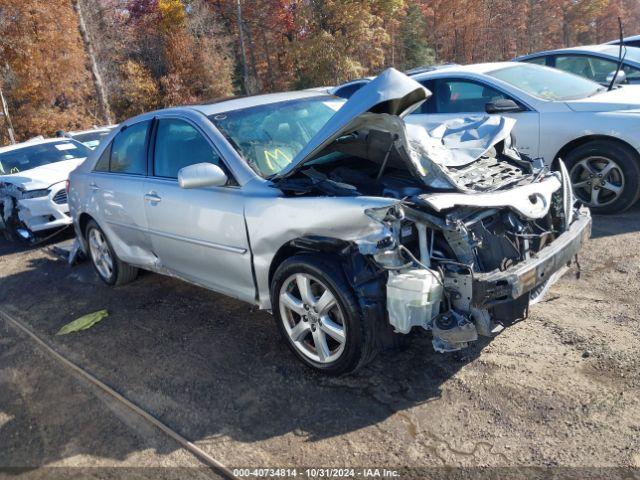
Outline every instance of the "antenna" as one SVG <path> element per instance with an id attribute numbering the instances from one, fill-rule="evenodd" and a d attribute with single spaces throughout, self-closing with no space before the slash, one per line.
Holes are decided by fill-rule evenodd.
<path id="1" fill-rule="evenodd" d="M 623 27 L 622 22 L 620 17 L 618 17 L 619 28 L 620 38 L 620 42 L 618 62 L 617 68 L 613 77 L 608 87 L 608 91 L 612 90 L 618 75 L 622 67 L 623 61 L 626 55 L 626 47 L 624 44 L 624 40 Z M 624 48 L 625 53 L 623 56 L 623 49 Z"/>

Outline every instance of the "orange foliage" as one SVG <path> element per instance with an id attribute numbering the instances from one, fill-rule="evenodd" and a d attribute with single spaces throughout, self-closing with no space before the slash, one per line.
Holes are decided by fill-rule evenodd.
<path id="1" fill-rule="evenodd" d="M 3 0 L 0 15 L 12 21 L 0 24 L 0 56 L 3 60 L 4 77 L 3 82 L 18 139 L 24 139 L 41 134 L 53 134 L 56 130 L 89 127 L 97 118 L 97 107 L 84 51 L 79 34 L 77 18 L 69 0 L 52 0 L 45 2 L 34 0 Z"/>
<path id="2" fill-rule="evenodd" d="M 248 90 L 255 93 L 330 84 L 378 72 L 389 65 L 405 69 L 422 62 L 474 62 L 506 60 L 528 52 L 573 45 L 603 42 L 617 37 L 617 16 L 623 17 L 627 35 L 640 33 L 640 0 L 241 0 L 242 16 L 238 19 L 237 0 L 79 0 L 85 10 L 87 25 L 113 111 L 119 120 L 156 107 L 208 101 Z M 62 129 L 87 127 L 97 121 L 97 107 L 86 53 L 78 32 L 78 19 L 69 0 L 1 0 L 0 5 L 0 80 L 8 99 L 17 133 L 21 139 Z M 244 76 L 239 36 L 241 27 L 244 36 L 247 80 Z"/>

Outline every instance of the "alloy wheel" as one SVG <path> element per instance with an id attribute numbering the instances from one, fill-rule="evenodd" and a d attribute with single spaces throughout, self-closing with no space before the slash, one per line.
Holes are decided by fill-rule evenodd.
<path id="1" fill-rule="evenodd" d="M 334 295 L 324 283 L 313 276 L 305 273 L 297 273 L 289 277 L 282 285 L 279 295 L 279 303 L 280 315 L 286 332 L 295 348 L 302 354 L 313 361 L 324 364 L 331 363 L 338 359 L 344 350 L 346 342 L 346 327 L 345 316 Z"/>
<path id="2" fill-rule="evenodd" d="M 625 178 L 621 168 L 615 161 L 610 158 L 599 156 L 589 156 L 576 163 L 570 170 L 570 175 L 573 186 L 574 193 L 579 200 L 591 207 L 600 207 L 608 205 L 617 200 L 623 192 L 625 184 Z"/>
<path id="3" fill-rule="evenodd" d="M 103 234 L 98 229 L 94 228 L 89 231 L 89 247 L 93 263 L 101 276 L 106 280 L 110 279 L 113 273 L 113 261 L 108 244 Z"/>

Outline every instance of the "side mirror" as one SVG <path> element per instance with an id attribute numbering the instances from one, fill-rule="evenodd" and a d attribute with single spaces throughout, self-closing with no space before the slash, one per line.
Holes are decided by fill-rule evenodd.
<path id="1" fill-rule="evenodd" d="M 627 83 L 627 79 L 626 74 L 623 70 L 620 70 L 617 74 L 616 78 L 615 79 L 614 85 L 624 84 Z M 616 71 L 612 71 L 612 72 L 608 74 L 606 78 L 606 82 L 607 84 L 611 84 L 611 82 L 616 74 Z"/>
<path id="2" fill-rule="evenodd" d="M 514 101 L 510 99 L 500 99 L 495 101 L 487 103 L 485 106 L 486 113 L 490 114 L 494 114 L 513 113 L 522 111 L 522 108 Z"/>
<path id="3" fill-rule="evenodd" d="M 226 184 L 228 180 L 227 176 L 219 166 L 209 163 L 200 163 L 185 167 L 179 170 L 178 175 L 178 183 L 180 187 L 186 189 L 213 186 L 222 186 Z"/>

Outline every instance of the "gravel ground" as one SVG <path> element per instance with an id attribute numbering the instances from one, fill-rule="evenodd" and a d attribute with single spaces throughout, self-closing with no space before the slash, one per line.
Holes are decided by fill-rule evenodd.
<path id="1" fill-rule="evenodd" d="M 0 308 L 15 315 L 64 354 L 230 467 L 425 467 L 414 476 L 450 472 L 433 467 L 511 467 L 532 477 L 537 470 L 522 467 L 553 468 L 586 476 L 596 468 L 612 476 L 615 468 L 640 468 L 640 256 L 640 207 L 623 215 L 595 218 L 593 237 L 581 255 L 581 277 L 572 269 L 530 313 L 529 318 L 510 327 L 491 341 L 480 343 L 459 355 L 434 354 L 427 334 L 416 335 L 407 351 L 384 354 L 356 375 L 335 379 L 315 375 L 297 362 L 278 337 L 272 317 L 239 302 L 177 280 L 147 273 L 125 287 L 109 288 L 100 282 L 88 263 L 70 268 L 47 247 L 28 250 L 0 242 Z M 21 339 L 3 329 L 0 358 L 0 466 L 115 465 L 192 466 L 195 460 L 155 431 L 143 427 L 73 379 L 61 381 L 65 373 Z M 88 331 L 55 338 L 58 328 L 78 316 L 105 308 L 111 315 Z M 86 404 L 89 418 L 103 416 L 97 423 L 72 415 Z M 78 441 L 49 441 L 53 424 L 58 431 L 53 438 L 76 436 Z M 11 440 L 17 430 L 24 441 Z M 30 430 L 15 429 L 20 421 Z M 33 399 L 22 392 L 37 392 Z"/>
<path id="2" fill-rule="evenodd" d="M 87 478 L 105 472 L 107 467 L 119 467 L 123 471 L 140 473 L 142 466 L 157 479 L 182 478 L 219 478 L 203 468 L 201 463 L 172 440 L 145 422 L 138 416 L 87 382 L 80 380 L 42 351 L 24 334 L 5 324 L 0 324 L 0 479 L 5 468 L 6 472 L 34 478 L 50 478 L 53 473 L 60 478 Z M 174 466 L 189 467 L 180 469 L 161 468 Z"/>

